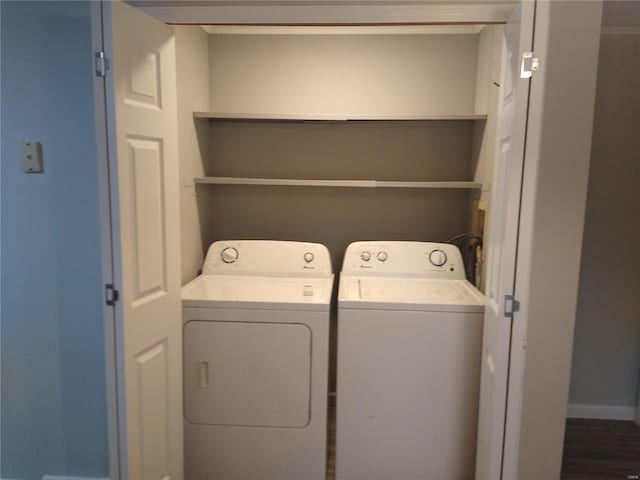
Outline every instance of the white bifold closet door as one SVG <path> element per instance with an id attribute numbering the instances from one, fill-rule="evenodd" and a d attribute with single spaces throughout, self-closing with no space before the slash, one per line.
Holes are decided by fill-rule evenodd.
<path id="1" fill-rule="evenodd" d="M 501 90 L 498 111 L 498 132 L 495 168 L 490 216 L 490 234 L 487 247 L 488 255 L 486 291 L 487 301 L 484 320 L 478 433 L 476 456 L 476 480 L 502 480 L 504 437 L 508 389 L 511 335 L 513 319 L 510 313 L 512 304 L 509 299 L 514 293 L 519 220 L 529 95 L 530 78 L 521 72 L 523 53 L 531 50 L 532 46 L 535 6 L 535 1 L 518 3 L 504 28 Z"/>
<path id="2" fill-rule="evenodd" d="M 183 476 L 181 311 L 180 283 L 179 208 L 177 141 L 175 51 L 172 28 L 123 3 L 104 1 L 103 12 L 106 52 L 112 62 L 107 77 L 107 110 L 108 114 L 114 249 L 116 283 L 123 294 L 116 311 L 119 397 L 118 407 L 121 478 L 132 480 L 181 480 Z"/>

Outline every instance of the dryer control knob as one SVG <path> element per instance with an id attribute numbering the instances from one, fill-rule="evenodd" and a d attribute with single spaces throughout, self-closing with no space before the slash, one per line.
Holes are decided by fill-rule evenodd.
<path id="1" fill-rule="evenodd" d="M 306 252 L 303 257 L 305 262 L 307 263 L 311 263 L 314 259 L 315 258 L 313 253 L 311 252 Z"/>
<path id="2" fill-rule="evenodd" d="M 234 263 L 238 258 L 239 254 L 236 248 L 232 247 L 227 247 L 222 250 L 221 254 L 221 258 L 223 262 L 228 263 Z"/>
<path id="3" fill-rule="evenodd" d="M 371 258 L 371 254 L 369 251 L 365 251 L 361 253 L 360 257 L 362 261 L 368 262 Z"/>
<path id="4" fill-rule="evenodd" d="M 388 255 L 387 252 L 383 251 L 382 251 L 378 253 L 377 257 L 379 261 L 384 262 L 388 259 Z"/>
<path id="5" fill-rule="evenodd" d="M 429 261 L 430 261 L 432 265 L 439 267 L 444 265 L 447 261 L 447 256 L 445 252 L 441 250 L 434 250 L 430 252 L 429 257 Z"/>

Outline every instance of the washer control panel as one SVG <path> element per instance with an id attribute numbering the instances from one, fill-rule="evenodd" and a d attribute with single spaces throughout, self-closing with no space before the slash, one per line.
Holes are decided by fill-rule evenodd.
<path id="1" fill-rule="evenodd" d="M 328 250 L 324 245 L 316 243 L 284 241 L 250 240 L 231 240 L 215 242 L 210 246 L 205 260 L 202 273 L 206 275 L 233 274 L 276 276 L 295 276 L 326 277 L 332 275 L 331 261 Z"/>
<path id="2" fill-rule="evenodd" d="M 394 241 L 368 241 L 366 242 L 356 242 L 349 245 L 345 253 L 342 272 L 354 275 L 391 276 L 407 276 L 448 279 L 456 280 L 465 278 L 464 266 L 460 252 L 456 246 L 449 244 L 426 242 Z"/>

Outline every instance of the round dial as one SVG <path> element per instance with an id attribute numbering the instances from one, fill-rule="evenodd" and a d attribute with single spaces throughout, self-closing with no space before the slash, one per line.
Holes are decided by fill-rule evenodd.
<path id="1" fill-rule="evenodd" d="M 315 258 L 313 253 L 311 252 L 306 252 L 303 257 L 305 262 L 307 263 L 311 263 L 314 259 Z"/>
<path id="2" fill-rule="evenodd" d="M 365 251 L 361 253 L 360 257 L 362 261 L 368 262 L 371 258 L 371 254 L 369 251 Z"/>
<path id="3" fill-rule="evenodd" d="M 228 263 L 234 263 L 238 258 L 239 254 L 236 248 L 232 247 L 227 247 L 222 250 L 221 254 L 221 258 L 223 262 Z"/>
<path id="4" fill-rule="evenodd" d="M 441 250 L 434 250 L 430 252 L 429 257 L 429 261 L 430 261 L 432 265 L 439 267 L 444 265 L 447 261 L 447 256 L 445 252 Z"/>
<path id="5" fill-rule="evenodd" d="M 387 252 L 383 251 L 382 251 L 377 254 L 378 261 L 384 262 L 388 259 L 388 255 Z"/>

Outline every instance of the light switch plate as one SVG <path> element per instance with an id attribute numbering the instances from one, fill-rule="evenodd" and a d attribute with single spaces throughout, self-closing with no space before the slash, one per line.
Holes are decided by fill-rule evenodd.
<path id="1" fill-rule="evenodd" d="M 21 144 L 21 162 L 24 173 L 41 173 L 43 170 L 42 149 L 42 145 L 40 142 L 30 141 L 26 141 Z"/>

